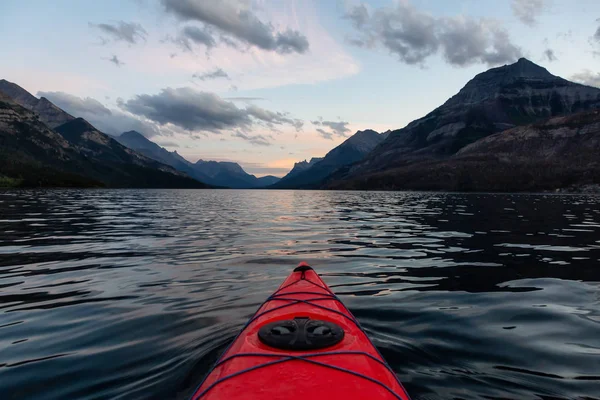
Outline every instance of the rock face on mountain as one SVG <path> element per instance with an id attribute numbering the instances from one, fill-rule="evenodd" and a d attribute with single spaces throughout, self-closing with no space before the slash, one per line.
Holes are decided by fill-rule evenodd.
<path id="1" fill-rule="evenodd" d="M 105 162 L 128 163 L 146 167 L 153 168 L 172 173 L 178 173 L 175 169 L 147 157 L 122 145 L 110 136 L 99 131 L 93 126 L 85 120 L 81 118 L 77 118 L 54 129 L 59 133 L 77 149 L 82 154 L 89 158 Z"/>
<path id="2" fill-rule="evenodd" d="M 121 145 L 103 133 L 99 132 L 83 119 L 73 119 L 53 130 L 43 122 L 40 115 L 16 103 L 8 94 L 1 92 L 0 97 L 0 177 L 2 182 L 9 182 L 16 186 L 74 186 L 78 187 L 99 186 L 122 187 L 174 187 L 201 188 L 205 185 L 180 173 L 165 165 L 149 159 Z"/>
<path id="3" fill-rule="evenodd" d="M 272 176 L 267 176 L 260 178 L 245 172 L 239 164 L 231 162 L 221 162 L 200 160 L 194 164 L 190 162 L 181 156 L 175 151 L 171 152 L 153 142 L 136 131 L 130 131 L 124 133 L 116 139 L 122 144 L 152 159 L 171 166 L 179 171 L 184 172 L 190 176 L 202 182 L 221 187 L 238 188 L 258 188 L 268 186 L 278 181 L 279 178 Z"/>
<path id="4" fill-rule="evenodd" d="M 327 187 L 334 189 L 440 190 L 461 191 L 544 191 L 553 190 L 584 191 L 588 188 L 600 189 L 600 110 L 596 109 L 566 116 L 555 117 L 536 123 L 517 127 L 484 138 L 463 148 L 456 154 L 444 160 L 430 160 L 406 165 L 383 171 L 366 174 L 351 180 L 331 181 Z"/>
<path id="5" fill-rule="evenodd" d="M 381 134 L 372 130 L 359 131 L 331 151 L 322 159 L 316 162 L 311 159 L 310 165 L 302 165 L 302 163 L 297 163 L 292 171 L 272 187 L 274 188 L 312 188 L 317 187 L 331 174 L 338 169 L 361 160 L 379 144 L 386 139 L 387 134 Z"/>
<path id="6" fill-rule="evenodd" d="M 308 161 L 304 160 L 299 162 L 296 162 L 293 167 L 292 170 L 281 179 L 281 181 L 285 181 L 297 175 L 313 166 L 315 164 L 319 162 L 324 159 L 321 157 L 313 157 Z"/>
<path id="7" fill-rule="evenodd" d="M 170 166 L 202 182 L 206 182 L 210 179 L 193 168 L 194 165 L 181 156 L 175 151 L 171 152 L 160 146 L 148 139 L 140 133 L 136 131 L 128 131 L 115 138 L 120 143 L 128 148 L 133 150 L 149 158 Z"/>
<path id="8" fill-rule="evenodd" d="M 0 177 L 11 182 L 16 186 L 58 185 L 63 186 L 102 186 L 101 182 L 92 178 L 83 177 L 75 171 L 84 171 L 91 166 L 77 153 L 64 138 L 40 121 L 39 116 L 12 101 L 9 96 L 0 92 Z"/>
<path id="9" fill-rule="evenodd" d="M 461 148 L 482 138 L 507 129 L 560 115 L 565 115 L 600 107 L 600 89 L 574 83 L 553 75 L 543 68 L 523 58 L 513 64 L 491 69 L 478 75 L 466 84 L 463 89 L 441 106 L 424 117 L 410 123 L 404 128 L 391 132 L 388 139 L 375 148 L 364 160 L 348 170 L 344 178 L 353 179 L 361 175 L 393 168 L 414 162 L 446 158 L 458 152 Z"/>
<path id="10" fill-rule="evenodd" d="M 51 128 L 54 128 L 74 119 L 74 117 L 64 111 L 43 97 L 40 100 L 19 86 L 3 79 L 0 82 L 0 92 L 4 93 L 16 103 L 29 110 L 34 112 L 39 116 L 40 120 Z"/>

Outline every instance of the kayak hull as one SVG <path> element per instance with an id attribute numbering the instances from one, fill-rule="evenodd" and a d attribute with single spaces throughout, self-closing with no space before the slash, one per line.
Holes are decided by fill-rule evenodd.
<path id="1" fill-rule="evenodd" d="M 224 353 L 193 395 L 192 400 L 206 399 L 215 400 L 240 398 L 252 400 L 290 400 L 314 398 L 343 399 L 410 399 L 394 373 L 385 362 L 356 319 L 321 279 L 314 270 L 305 264 L 301 264 L 283 283 L 279 288 L 259 309 Z M 335 324 L 344 330 L 343 339 L 337 343 L 324 348 L 311 350 L 284 350 L 265 344 L 259 337 L 260 327 L 277 322 L 292 320 L 296 318 L 323 321 Z"/>

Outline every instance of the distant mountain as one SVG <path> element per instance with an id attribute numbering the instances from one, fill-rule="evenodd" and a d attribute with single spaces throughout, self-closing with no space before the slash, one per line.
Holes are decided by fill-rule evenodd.
<path id="1" fill-rule="evenodd" d="M 182 157 L 175 151 L 171 152 L 153 142 L 136 131 L 130 131 L 123 134 L 116 139 L 124 145 L 152 159 L 159 161 L 187 174 L 192 177 L 206 183 L 216 186 L 234 188 L 256 188 L 268 186 L 278 181 L 280 178 L 269 176 L 258 178 L 253 175 L 246 173 L 239 164 L 231 162 L 226 162 L 208 161 L 200 160 L 194 164 Z"/>
<path id="2" fill-rule="evenodd" d="M 550 118 L 544 121 L 517 127 L 481 139 L 463 148 L 455 155 L 443 160 L 431 160 L 410 164 L 387 170 L 366 174 L 351 180 L 331 181 L 327 187 L 331 189 L 439 190 L 454 191 L 499 191 L 503 192 L 534 191 L 600 191 L 600 110 L 592 110 L 570 115 Z"/>
<path id="3" fill-rule="evenodd" d="M 0 92 L 0 181 L 16 186 L 74 186 L 78 187 L 97 186 L 124 187 L 174 187 L 201 188 L 207 186 L 165 165 L 149 159 L 121 145 L 111 138 L 97 130 L 83 119 L 72 119 L 52 130 L 43 120 L 40 115 L 17 103 L 6 92 Z M 19 101 L 24 102 L 27 96 L 21 96 Z"/>
<path id="4" fill-rule="evenodd" d="M 272 182 L 274 177 L 257 178 L 256 176 L 246 173 L 239 164 L 232 162 L 222 162 L 198 160 L 194 165 L 195 170 L 208 177 L 207 181 L 214 185 L 232 188 L 259 188 L 267 186 Z"/>
<path id="5" fill-rule="evenodd" d="M 318 158 L 316 157 L 312 157 L 309 162 L 305 160 L 295 163 L 292 169 L 289 173 L 282 178 L 281 177 L 281 181 L 286 181 L 295 176 L 308 169 L 318 162 L 324 159 L 322 157 Z"/>
<path id="6" fill-rule="evenodd" d="M 381 134 L 372 130 L 359 131 L 328 153 L 323 159 L 313 162 L 313 158 L 309 164 L 296 163 L 293 170 L 272 187 L 275 188 L 310 188 L 317 187 L 322 184 L 323 180 L 338 169 L 361 160 L 372 150 L 379 144 L 386 139 L 387 134 Z"/>
<path id="7" fill-rule="evenodd" d="M 115 138 L 117 141 L 129 148 L 137 151 L 152 159 L 156 160 L 180 170 L 184 169 L 191 164 L 185 159 L 179 155 L 176 151 L 170 152 L 148 139 L 140 133 L 136 131 L 128 131 Z"/>
<path id="8" fill-rule="evenodd" d="M 175 151 L 171 152 L 160 146 L 148 139 L 140 133 L 136 131 L 128 131 L 115 138 L 118 142 L 131 149 L 149 158 L 170 166 L 202 182 L 208 183 L 211 179 L 194 168 L 194 165 L 180 155 Z"/>
<path id="9" fill-rule="evenodd" d="M 270 175 L 269 175 L 261 177 L 257 179 L 259 183 L 259 187 L 266 187 L 274 184 L 278 182 L 281 178 L 274 176 Z"/>
<path id="10" fill-rule="evenodd" d="M 74 117 L 64 111 L 43 97 L 40 100 L 19 86 L 3 79 L 0 82 L 0 91 L 6 94 L 14 102 L 39 115 L 40 120 L 51 128 L 54 128 L 74 119 Z"/>
<path id="11" fill-rule="evenodd" d="M 457 94 L 426 116 L 410 123 L 404 128 L 391 132 L 387 140 L 378 145 L 371 153 L 360 162 L 346 169 L 343 175 L 340 170 L 333 179 L 361 180 L 361 176 L 391 169 L 417 162 L 445 159 L 456 153 L 464 147 L 480 139 L 513 127 L 528 124 L 555 116 L 571 114 L 600 107 L 600 89 L 577 84 L 551 74 L 544 68 L 537 65 L 528 60 L 522 58 L 513 64 L 491 69 L 476 76 Z"/>

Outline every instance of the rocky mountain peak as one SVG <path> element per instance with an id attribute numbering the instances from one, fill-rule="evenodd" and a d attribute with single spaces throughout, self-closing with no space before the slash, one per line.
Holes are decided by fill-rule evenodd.
<path id="1" fill-rule="evenodd" d="M 517 79 L 556 79 L 557 77 L 553 75 L 544 68 L 524 58 L 520 58 L 517 62 L 499 67 L 493 68 L 477 75 L 468 83 L 466 87 L 473 84 L 490 83 L 494 83 L 499 85 L 508 83 Z"/>
<path id="2" fill-rule="evenodd" d="M 121 134 L 121 137 L 143 139 L 147 140 L 144 135 L 134 130 L 130 130 L 132 131 L 128 131 Z"/>
<path id="3" fill-rule="evenodd" d="M 16 103 L 27 109 L 36 113 L 40 116 L 40 120 L 42 121 L 52 128 L 57 127 L 75 118 L 52 103 L 47 99 L 43 97 L 39 99 L 34 96 L 18 85 L 3 79 L 0 82 L 0 92 L 2 92 L 10 98 Z"/>
<path id="4" fill-rule="evenodd" d="M 366 129 L 368 130 L 358 131 L 352 136 L 345 141 L 340 147 L 347 146 L 353 146 L 357 150 L 361 152 L 366 154 L 386 138 L 380 134 L 372 129 Z"/>
<path id="5" fill-rule="evenodd" d="M 486 100 L 495 98 L 501 92 L 511 91 L 515 93 L 523 88 L 530 87 L 537 90 L 542 84 L 549 87 L 578 85 L 551 74 L 548 70 L 532 62 L 525 58 L 520 58 L 517 62 L 499 67 L 490 69 L 477 75 L 472 79 L 454 96 L 449 99 L 444 105 L 447 106 L 453 106 L 478 103 Z"/>
<path id="6" fill-rule="evenodd" d="M 91 131 L 95 130 L 95 129 L 89 122 L 82 118 L 76 118 L 64 125 L 66 127 L 76 130 L 80 132 L 84 132 Z"/>
<path id="7" fill-rule="evenodd" d="M 0 92 L 2 92 L 18 104 L 30 110 L 37 104 L 39 100 L 17 84 L 11 82 L 1 78 L 0 83 Z"/>

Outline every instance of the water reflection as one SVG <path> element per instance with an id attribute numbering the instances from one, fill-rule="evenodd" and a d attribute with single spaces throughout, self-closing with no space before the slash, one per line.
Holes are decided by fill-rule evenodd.
<path id="1" fill-rule="evenodd" d="M 589 196 L 515 195 L 275 191 L 47 190 L 43 191 L 0 191 L 0 397 L 9 399 L 184 398 L 255 309 L 301 259 L 312 263 L 360 320 L 415 399 L 594 399 L 600 392 L 600 290 L 600 222 L 598 198 Z"/>

